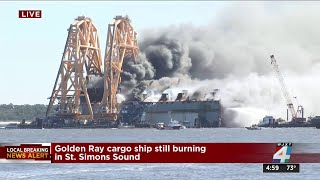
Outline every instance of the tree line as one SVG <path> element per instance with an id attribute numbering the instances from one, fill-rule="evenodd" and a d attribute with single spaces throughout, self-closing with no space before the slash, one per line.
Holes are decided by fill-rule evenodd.
<path id="1" fill-rule="evenodd" d="M 0 120 L 4 121 L 13 120 L 20 120 L 24 119 L 27 120 L 33 120 L 38 117 L 38 118 L 42 118 L 46 116 L 45 115 L 47 109 L 47 105 L 42 104 L 28 105 L 30 104 L 20 105 L 15 105 L 11 103 L 9 104 L 1 104 L 0 107 Z"/>

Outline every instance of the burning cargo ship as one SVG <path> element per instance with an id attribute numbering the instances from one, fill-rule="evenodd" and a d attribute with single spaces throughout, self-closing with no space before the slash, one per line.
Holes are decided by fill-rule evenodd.
<path id="1" fill-rule="evenodd" d="M 91 19 L 84 16 L 78 16 L 68 29 L 68 34 L 65 47 L 56 79 L 49 101 L 46 116 L 41 125 L 44 128 L 96 128 L 115 127 L 122 123 L 130 125 L 141 126 L 152 126 L 159 122 L 167 124 L 172 121 L 176 121 L 188 127 L 219 127 L 221 123 L 221 108 L 220 101 L 212 99 L 201 100 L 192 96 L 188 97 L 184 92 L 178 94 L 174 100 L 165 93 L 156 101 L 150 101 L 148 102 L 135 99 L 136 95 L 140 96 L 141 91 L 135 91 L 141 87 L 145 88 L 144 83 L 151 81 L 149 85 L 154 81 L 167 80 L 163 78 L 172 78 L 173 73 L 164 73 L 168 77 L 158 74 L 162 70 L 156 70 L 156 65 L 151 63 L 155 60 L 158 62 L 157 57 L 150 57 L 149 61 L 140 57 L 138 62 L 139 49 L 137 38 L 137 34 L 132 25 L 131 21 L 128 17 L 116 16 L 111 24 L 108 25 L 108 33 L 105 53 L 105 57 L 102 57 L 99 43 L 98 32 Z M 150 68 L 148 77 L 141 74 L 147 74 L 139 71 L 146 68 Z M 132 94 L 135 98 L 128 98 L 135 101 L 123 101 L 128 94 Z M 162 83 L 166 86 L 164 89 L 170 88 L 167 83 Z M 120 92 L 123 86 L 127 93 Z M 175 78 L 179 84 L 181 78 Z M 159 94 L 164 88 L 158 88 Z M 178 68 L 169 68 L 175 71 Z M 165 62 L 165 59 L 159 60 Z"/>
<path id="2" fill-rule="evenodd" d="M 220 127 L 222 119 L 222 109 L 221 105 L 220 100 L 210 99 L 203 100 L 197 99 L 190 99 L 186 92 L 178 94 L 175 100 L 170 100 L 167 93 L 163 93 L 161 97 L 158 102 L 130 101 L 122 103 L 120 114 L 122 123 L 130 125 L 134 125 L 140 127 L 150 127 L 154 126 L 158 123 L 163 123 L 167 125 L 173 120 L 180 122 L 183 125 L 190 128 L 211 127 Z"/>

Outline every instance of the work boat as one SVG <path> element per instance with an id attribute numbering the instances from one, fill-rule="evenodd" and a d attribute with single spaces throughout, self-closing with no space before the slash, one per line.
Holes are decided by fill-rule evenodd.
<path id="1" fill-rule="evenodd" d="M 174 130 L 182 129 L 185 127 L 176 120 L 171 120 L 168 125 L 168 128 L 171 129 L 176 129 Z"/>
<path id="2" fill-rule="evenodd" d="M 160 130 L 165 129 L 165 124 L 163 123 L 157 123 L 156 126 L 156 128 Z"/>
<path id="3" fill-rule="evenodd" d="M 249 127 L 245 127 L 249 130 L 261 130 L 261 127 L 259 127 L 255 124 Z"/>
<path id="4" fill-rule="evenodd" d="M 118 127 L 118 128 L 123 129 L 130 129 L 135 127 L 132 125 L 127 124 L 129 123 L 120 123 Z"/>

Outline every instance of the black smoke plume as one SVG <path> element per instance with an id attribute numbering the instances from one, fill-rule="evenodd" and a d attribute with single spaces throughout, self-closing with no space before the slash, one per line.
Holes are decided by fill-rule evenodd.
<path id="1" fill-rule="evenodd" d="M 273 74 L 269 56 L 274 53 L 284 75 L 288 88 L 292 95 L 299 97 L 299 103 L 305 106 L 306 114 L 320 113 L 317 109 L 320 105 L 320 95 L 316 92 L 317 86 L 314 77 L 319 76 L 319 71 L 315 68 L 320 68 L 320 53 L 319 49 L 320 35 L 320 27 L 318 22 L 320 3 L 312 3 L 308 4 L 271 2 L 267 3 L 261 2 L 245 3 L 241 2 L 232 4 L 219 13 L 215 19 L 206 25 L 195 26 L 190 24 L 177 25 L 155 30 L 149 29 L 139 33 L 140 37 L 139 44 L 140 48 L 139 63 L 135 64 L 131 61 L 125 61 L 122 76 L 123 84 L 128 94 L 132 93 L 134 97 L 138 97 L 148 88 L 160 92 L 167 89 L 191 89 L 193 94 L 207 93 L 216 88 L 220 89 L 218 94 L 226 110 L 226 118 L 232 119 L 234 124 L 248 125 L 261 119 L 265 115 L 270 114 L 285 117 L 286 107 L 278 83 Z"/>

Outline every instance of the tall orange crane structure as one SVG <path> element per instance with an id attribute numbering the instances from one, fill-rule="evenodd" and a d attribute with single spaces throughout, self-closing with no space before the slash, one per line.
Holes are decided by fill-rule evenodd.
<path id="1" fill-rule="evenodd" d="M 137 35 L 132 26 L 128 17 L 117 16 L 113 24 L 109 24 L 105 56 L 103 61 L 101 54 L 97 29 L 89 17 L 79 16 L 70 26 L 68 30 L 68 35 L 60 66 L 50 99 L 46 114 L 47 118 L 56 100 L 58 100 L 58 113 L 55 115 L 62 118 L 81 119 L 89 119 L 100 118 L 116 120 L 118 111 L 116 97 L 118 86 L 121 81 L 120 74 L 122 70 L 122 64 L 125 58 L 131 56 L 136 60 L 138 53 Z M 104 85 L 103 97 L 100 103 L 94 100 L 91 100 L 87 85 L 91 80 L 91 76 L 95 76 L 99 78 L 103 79 Z"/>
<path id="2" fill-rule="evenodd" d="M 278 65 L 274 55 L 271 55 L 271 65 L 272 65 L 278 80 L 280 84 L 280 87 L 286 102 L 289 110 L 290 110 L 292 117 L 292 122 L 297 123 L 301 123 L 305 122 L 306 119 L 303 116 L 303 110 L 304 112 L 303 106 L 299 105 L 297 111 L 295 111 L 295 108 L 290 97 L 289 93 L 285 84 L 284 79 L 280 71 L 279 65 Z"/>
<path id="3" fill-rule="evenodd" d="M 91 19 L 83 16 L 80 16 L 71 24 L 68 30 L 68 35 L 63 54 L 59 70 L 56 79 L 46 114 L 47 117 L 55 101 L 58 100 L 59 104 L 57 116 L 69 116 L 76 117 L 81 115 L 80 109 L 80 97 L 84 96 L 86 100 L 89 111 L 89 118 L 93 118 L 93 113 L 86 85 L 86 75 L 91 74 L 102 74 L 102 65 L 99 41 L 97 30 Z"/>
<path id="4" fill-rule="evenodd" d="M 137 34 L 134 29 L 129 18 L 128 17 L 116 16 L 113 23 L 108 25 L 108 33 L 105 53 L 104 62 L 104 93 L 102 101 L 103 107 L 106 107 L 105 112 L 109 113 L 115 120 L 118 111 L 116 105 L 116 96 L 121 79 L 120 75 L 122 70 L 122 64 L 126 57 L 133 57 L 136 62 L 136 60 L 139 52 L 137 40 Z"/>

